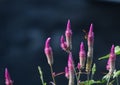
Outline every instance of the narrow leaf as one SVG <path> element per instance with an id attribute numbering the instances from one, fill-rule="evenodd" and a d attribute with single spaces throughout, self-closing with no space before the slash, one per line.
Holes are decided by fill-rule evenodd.
<path id="1" fill-rule="evenodd" d="M 38 70 L 40 75 L 40 80 L 41 78 L 42 85 L 46 85 L 46 83 L 44 82 L 42 70 L 41 70 L 40 66 L 38 66 Z"/>
<path id="2" fill-rule="evenodd" d="M 118 71 L 116 71 L 113 76 L 113 78 L 120 76 L 120 70 Z"/>

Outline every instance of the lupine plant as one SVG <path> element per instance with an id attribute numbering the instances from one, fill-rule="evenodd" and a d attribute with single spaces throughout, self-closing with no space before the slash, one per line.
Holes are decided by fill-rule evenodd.
<path id="1" fill-rule="evenodd" d="M 110 53 L 104 56 L 99 58 L 98 60 L 107 59 L 109 60 L 106 63 L 106 70 L 109 72 L 105 74 L 101 80 L 94 80 L 94 76 L 97 69 L 96 70 L 96 65 L 93 61 L 94 55 L 93 57 L 94 51 L 94 39 L 93 24 L 90 25 L 89 32 L 87 34 L 87 53 L 84 46 L 84 42 L 80 42 L 80 46 L 79 57 L 79 63 L 78 61 L 76 66 L 75 63 L 73 60 L 74 57 L 72 55 L 72 32 L 71 27 L 70 20 L 68 20 L 66 29 L 65 34 L 66 35 L 61 35 L 60 41 L 60 45 L 61 49 L 67 53 L 68 55 L 67 65 L 63 68 L 65 68 L 64 72 L 63 72 L 56 74 L 55 73 L 53 67 L 54 61 L 52 48 L 50 44 L 51 39 L 49 36 L 46 40 L 45 45 L 44 52 L 46 56 L 48 64 L 50 67 L 51 76 L 52 80 L 51 79 L 50 84 L 54 85 L 58 85 L 57 84 L 55 80 L 55 76 L 59 75 L 64 74 L 65 76 L 68 80 L 68 85 L 111 85 L 116 84 L 114 85 L 119 85 L 119 81 L 118 77 L 120 76 L 120 70 L 116 70 L 115 65 L 117 55 L 120 55 L 120 47 L 112 45 L 111 50 L 110 48 Z M 8 85 L 13 85 L 13 81 L 12 81 L 9 73 L 7 68 L 5 68 L 5 84 Z M 38 66 L 38 70 L 40 75 L 40 78 L 42 85 L 47 85 L 47 84 L 44 80 L 43 73 L 40 66 Z M 86 75 L 86 80 L 82 81 L 81 76 L 82 75 Z"/>

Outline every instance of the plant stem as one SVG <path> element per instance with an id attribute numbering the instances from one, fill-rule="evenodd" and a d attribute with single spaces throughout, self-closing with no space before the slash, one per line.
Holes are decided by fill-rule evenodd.
<path id="1" fill-rule="evenodd" d="M 109 77 L 107 81 L 107 85 L 109 85 L 110 77 Z"/>
<path id="2" fill-rule="evenodd" d="M 80 69 L 78 74 L 77 81 L 77 85 L 79 85 L 80 73 Z"/>
<path id="3" fill-rule="evenodd" d="M 53 68 L 51 64 L 50 66 L 51 74 L 54 84 L 56 85 L 55 79 L 53 73 Z"/>
<path id="4" fill-rule="evenodd" d="M 117 85 L 119 85 L 118 77 L 116 77 L 116 81 Z"/>
<path id="5" fill-rule="evenodd" d="M 93 80 L 93 78 L 94 74 L 91 74 L 91 80 Z"/>
<path id="6" fill-rule="evenodd" d="M 88 85 L 89 85 L 89 78 L 90 72 L 88 72 L 87 77 Z"/>

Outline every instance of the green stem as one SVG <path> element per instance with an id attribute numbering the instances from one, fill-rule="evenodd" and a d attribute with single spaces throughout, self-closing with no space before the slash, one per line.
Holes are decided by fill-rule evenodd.
<path id="1" fill-rule="evenodd" d="M 91 80 L 93 80 L 93 78 L 94 74 L 91 74 Z"/>
<path id="2" fill-rule="evenodd" d="M 109 85 L 110 77 L 109 77 L 107 81 L 107 84 L 105 85 Z"/>
<path id="3" fill-rule="evenodd" d="M 88 72 L 87 77 L 88 85 L 89 85 L 89 78 L 90 72 Z"/>
<path id="4" fill-rule="evenodd" d="M 80 69 L 78 74 L 77 81 L 77 85 L 79 85 L 80 73 Z"/>
<path id="5" fill-rule="evenodd" d="M 51 64 L 50 66 L 51 74 L 54 84 L 56 85 L 56 83 L 53 73 L 53 68 Z"/>
<path id="6" fill-rule="evenodd" d="M 39 70 L 40 77 L 42 84 L 43 85 L 45 84 L 43 78 L 42 70 L 41 69 L 39 65 L 38 68 L 38 72 Z"/>
<path id="7" fill-rule="evenodd" d="M 116 81 L 117 85 L 119 85 L 118 77 L 116 77 Z"/>

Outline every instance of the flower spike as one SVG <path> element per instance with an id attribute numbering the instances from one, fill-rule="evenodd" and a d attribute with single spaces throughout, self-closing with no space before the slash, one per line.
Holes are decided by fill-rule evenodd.
<path id="1" fill-rule="evenodd" d="M 72 40 L 71 42 L 72 36 L 72 32 L 70 22 L 70 20 L 68 20 L 66 29 L 65 33 L 67 46 L 71 51 L 72 47 Z"/>
<path id="2" fill-rule="evenodd" d="M 5 84 L 8 85 L 13 85 L 13 81 L 12 81 L 9 73 L 7 68 L 5 68 Z"/>
<path id="3" fill-rule="evenodd" d="M 45 46 L 44 51 L 47 58 L 48 64 L 51 65 L 53 64 L 53 53 L 52 49 L 50 45 L 50 42 L 51 38 L 50 37 L 48 38 L 47 39 L 45 43 Z"/>
<path id="4" fill-rule="evenodd" d="M 84 48 L 84 44 L 85 43 L 81 42 L 80 47 L 79 58 L 81 69 L 83 69 L 85 64 L 86 57 L 86 53 Z"/>
<path id="5" fill-rule="evenodd" d="M 93 51 L 94 39 L 94 35 L 93 28 L 93 24 L 91 24 L 90 27 L 87 40 L 88 47 L 87 58 L 86 68 L 86 72 L 90 73 L 89 72 L 91 71 L 91 67 L 93 59 Z"/>
<path id="6" fill-rule="evenodd" d="M 91 24 L 90 27 L 88 35 L 88 46 L 93 46 L 94 42 L 94 35 L 93 28 L 93 24 Z"/>
<path id="7" fill-rule="evenodd" d="M 61 39 L 61 48 L 65 51 L 66 51 L 67 53 L 68 49 L 67 45 L 64 39 L 64 36 L 62 34 Z"/>
<path id="8" fill-rule="evenodd" d="M 116 59 L 115 48 L 113 44 L 110 51 L 110 55 L 107 63 L 106 69 L 109 70 L 109 74 L 112 74 L 114 72 L 115 68 L 115 61 Z"/>

